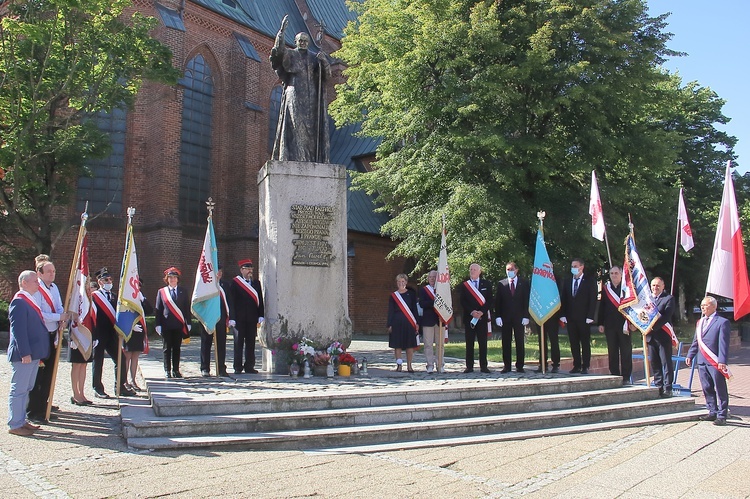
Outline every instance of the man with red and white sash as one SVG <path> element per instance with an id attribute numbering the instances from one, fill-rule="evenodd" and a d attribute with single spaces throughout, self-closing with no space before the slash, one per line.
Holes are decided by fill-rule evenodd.
<path id="1" fill-rule="evenodd" d="M 666 330 L 672 330 L 671 324 L 675 307 L 673 296 L 665 291 L 664 280 L 660 277 L 654 277 L 650 283 L 654 304 L 661 315 L 651 326 L 646 333 L 649 357 L 653 374 L 654 385 L 659 389 L 659 395 L 664 398 L 672 397 L 672 386 L 674 379 L 672 354 L 673 344 L 671 334 Z"/>
<path id="2" fill-rule="evenodd" d="M 603 286 L 598 315 L 599 332 L 604 333 L 607 340 L 610 375 L 622 376 L 623 384 L 629 384 L 632 371 L 632 340 L 624 316 L 619 310 L 622 288 L 622 269 L 618 266 L 614 266 L 609 270 L 610 281 Z"/>
<path id="3" fill-rule="evenodd" d="M 34 299 L 39 306 L 48 332 L 48 338 L 50 346 L 50 355 L 42 360 L 43 364 L 38 370 L 34 387 L 29 394 L 29 400 L 27 416 L 31 420 L 38 423 L 46 422 L 46 411 L 52 383 L 52 375 L 57 359 L 55 347 L 55 343 L 58 336 L 58 330 L 61 322 L 67 320 L 69 314 L 64 311 L 59 289 L 54 283 L 56 275 L 56 270 L 54 265 L 47 255 L 38 255 L 35 260 L 39 286 L 37 291 L 34 295 Z M 51 419 L 57 417 L 50 415 Z"/>
<path id="4" fill-rule="evenodd" d="M 166 378 L 183 378 L 180 370 L 181 346 L 183 338 L 188 338 L 192 326 L 191 321 L 190 298 L 187 291 L 179 285 L 181 271 L 175 267 L 170 267 L 164 271 L 164 281 L 167 285 L 161 288 L 157 294 L 155 308 L 155 330 L 162 336 L 163 344 L 163 359 Z"/>
<path id="5" fill-rule="evenodd" d="M 435 357 L 433 344 L 434 345 L 443 340 L 443 335 L 440 329 L 440 322 L 434 308 L 436 279 L 438 274 L 436 270 L 431 270 L 428 275 L 428 284 L 419 289 L 419 304 L 422 310 L 422 315 L 420 319 L 420 323 L 422 330 L 427 373 L 431 375 L 434 371 Z"/>
<path id="6" fill-rule="evenodd" d="M 470 373 L 474 371 L 474 342 L 478 342 L 479 350 L 479 361 L 481 372 L 489 373 L 487 357 L 487 327 L 489 320 L 489 310 L 493 303 L 492 294 L 492 286 L 490 282 L 480 277 L 482 269 L 478 263 L 472 263 L 469 268 L 469 279 L 459 286 L 460 301 L 462 306 L 465 331 L 466 351 L 466 368 L 463 373 Z"/>
<path id="7" fill-rule="evenodd" d="M 113 289 L 113 279 L 107 268 L 103 267 L 95 273 L 99 289 L 92 293 L 92 317 L 94 325 L 92 332 L 92 338 L 94 342 L 94 356 L 92 378 L 92 385 L 95 397 L 105 399 L 110 397 L 105 391 L 102 381 L 103 366 L 105 353 L 111 358 L 114 365 L 115 386 L 116 385 L 118 368 L 120 369 L 120 395 L 133 396 L 137 393 L 124 385 L 127 381 L 125 365 L 124 361 L 118 366 L 118 350 L 121 346 L 119 336 L 115 329 L 117 296 Z M 113 391 L 117 392 L 116 386 Z"/>
<path id="8" fill-rule="evenodd" d="M 235 328 L 234 337 L 234 374 L 248 373 L 253 374 L 259 373 L 255 368 L 255 346 L 257 329 L 264 320 L 264 303 L 260 281 L 253 279 L 253 262 L 249 259 L 239 260 L 240 275 L 233 279 L 229 289 L 229 301 L 230 317 L 229 326 Z"/>
<path id="9" fill-rule="evenodd" d="M 21 273 L 18 278 L 19 290 L 13 298 L 9 307 L 10 335 L 7 353 L 11 368 L 8 423 L 10 434 L 21 436 L 30 436 L 40 427 L 26 421 L 26 411 L 29 399 L 29 393 L 34 385 L 40 360 L 49 356 L 50 352 L 48 333 L 41 310 L 33 296 L 39 287 L 36 272 L 28 270 Z"/>
<path id="10" fill-rule="evenodd" d="M 727 366 L 730 336 L 730 325 L 727 319 L 716 314 L 717 304 L 716 299 L 707 295 L 701 302 L 701 309 L 703 316 L 696 325 L 695 338 L 687 354 L 686 365 L 690 366 L 694 359 L 698 363 L 699 375 L 709 414 L 700 418 L 701 421 L 713 421 L 716 426 L 725 426 L 728 413 L 728 406 L 729 398 L 726 380 L 731 376 Z"/>

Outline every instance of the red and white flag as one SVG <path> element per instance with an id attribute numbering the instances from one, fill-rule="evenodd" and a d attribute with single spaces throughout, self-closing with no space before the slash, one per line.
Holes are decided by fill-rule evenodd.
<path id="1" fill-rule="evenodd" d="M 679 195 L 678 218 L 680 229 L 680 243 L 685 251 L 688 252 L 694 247 L 694 243 L 692 231 L 689 222 L 685 204 L 683 194 L 683 190 L 681 187 Z"/>
<path id="2" fill-rule="evenodd" d="M 731 162 L 727 162 L 724 187 L 712 257 L 709 272 L 706 292 L 732 299 L 734 303 L 734 318 L 737 320 L 750 312 L 750 288 L 743 242 L 731 172 Z"/>
<path id="3" fill-rule="evenodd" d="M 605 226 L 603 218 L 602 205 L 594 169 L 592 171 L 589 214 L 592 216 L 592 237 L 604 242 Z"/>
<path id="4" fill-rule="evenodd" d="M 451 322 L 453 315 L 452 297 L 450 285 L 450 273 L 448 264 L 447 251 L 445 221 L 443 217 L 443 225 L 437 272 L 439 273 L 436 280 L 434 308 L 441 321 L 446 325 Z"/>
<path id="5" fill-rule="evenodd" d="M 77 257 L 78 264 L 74 278 L 74 283 L 68 309 L 72 314 L 73 318 L 70 330 L 70 346 L 79 350 L 83 356 L 87 360 L 91 357 L 93 345 L 92 335 L 93 321 L 90 299 L 88 293 L 88 279 L 89 267 L 88 263 L 87 236 L 84 229 L 79 255 Z"/>

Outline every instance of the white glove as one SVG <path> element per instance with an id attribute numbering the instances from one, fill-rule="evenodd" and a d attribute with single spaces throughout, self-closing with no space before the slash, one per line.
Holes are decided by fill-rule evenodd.
<path id="1" fill-rule="evenodd" d="M 524 318 L 523 320 L 522 318 L 521 324 L 524 326 L 528 326 L 529 324 L 529 320 L 528 318 Z"/>
<path id="2" fill-rule="evenodd" d="M 503 322 L 501 318 L 499 317 L 497 318 L 496 318 L 495 322 L 498 327 L 502 327 L 503 326 Z"/>
<path id="3" fill-rule="evenodd" d="M 191 330 L 192 325 L 191 327 L 191 325 L 187 325 L 187 329 L 189 333 Z"/>
<path id="4" fill-rule="evenodd" d="M 161 335 L 162 334 L 162 330 L 161 326 L 157 325 L 155 328 L 155 329 L 157 333 L 157 334 Z"/>
<path id="5" fill-rule="evenodd" d="M 258 324 L 262 324 L 264 321 L 264 317 L 259 317 L 258 320 Z"/>
<path id="6" fill-rule="evenodd" d="M 136 332 L 143 332 L 143 328 L 141 324 L 137 324 L 133 327 L 133 331 Z"/>
<path id="7" fill-rule="evenodd" d="M 559 319 L 561 323 L 567 324 L 567 320 L 566 317 L 562 317 Z"/>
<path id="8" fill-rule="evenodd" d="M 586 324 L 592 324 L 594 322 L 593 319 L 588 319 L 587 317 L 586 322 Z"/>
<path id="9" fill-rule="evenodd" d="M 235 327 L 236 325 L 236 321 L 232 320 L 229 320 L 228 323 L 229 327 Z"/>

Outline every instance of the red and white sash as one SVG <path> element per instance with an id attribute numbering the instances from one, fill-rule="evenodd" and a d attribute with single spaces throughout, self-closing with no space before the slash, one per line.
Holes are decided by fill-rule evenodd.
<path id="1" fill-rule="evenodd" d="M 56 313 L 57 312 L 52 295 L 44 283 L 40 278 L 39 281 L 39 291 L 41 295 L 50 308 L 52 313 Z"/>
<path id="2" fill-rule="evenodd" d="M 480 306 L 484 306 L 484 305 L 486 301 L 484 297 L 470 282 L 471 281 L 464 281 L 464 284 L 472 294 L 477 302 L 478 302 Z"/>
<path id="3" fill-rule="evenodd" d="M 185 318 L 182 312 L 172 298 L 171 294 L 169 291 L 169 287 L 165 286 L 159 290 L 163 301 L 169 309 L 172 314 L 182 323 L 183 327 L 183 333 L 187 336 L 189 333 L 187 327 L 187 323 Z"/>
<path id="4" fill-rule="evenodd" d="M 224 289 L 220 286 L 219 285 L 219 290 L 223 306 L 225 310 L 226 314 L 226 319 L 227 325 L 228 327 L 229 315 L 229 307 L 228 303 Z"/>
<path id="5" fill-rule="evenodd" d="M 609 282 L 605 286 L 606 291 L 605 295 L 614 306 L 619 309 L 621 298 L 614 290 Z"/>
<path id="6" fill-rule="evenodd" d="M 254 300 L 256 302 L 256 306 L 259 306 L 259 299 L 257 291 L 252 287 L 250 283 L 249 283 L 239 276 L 234 277 L 234 281 L 241 285 L 241 288 L 247 292 Z"/>
<path id="7" fill-rule="evenodd" d="M 433 300 L 435 299 L 435 293 L 431 285 L 427 284 L 429 285 L 424 286 L 423 288 L 426 292 L 429 298 Z"/>
<path id="8" fill-rule="evenodd" d="M 416 330 L 418 329 L 417 321 L 409 308 L 398 291 L 393 292 L 394 299 L 396 303 L 409 321 L 413 328 Z"/>
<path id="9" fill-rule="evenodd" d="M 20 290 L 15 295 L 13 299 L 19 298 L 23 300 L 31 306 L 38 313 L 39 317 L 43 324 L 45 324 L 45 328 L 46 330 L 46 325 L 44 320 L 40 306 L 36 302 L 32 296 L 26 291 Z"/>
<path id="10" fill-rule="evenodd" d="M 728 367 L 724 370 L 719 369 L 718 363 L 718 358 L 717 354 L 712 351 L 703 341 L 702 337 L 702 333 L 699 328 L 698 325 L 702 319 L 696 324 L 696 337 L 699 348 L 702 354 L 707 361 L 723 375 L 726 379 L 730 379 L 732 376 L 732 374 Z"/>
<path id="11" fill-rule="evenodd" d="M 93 312 L 94 310 L 93 320 L 95 325 L 97 322 L 99 308 L 105 313 L 110 320 L 112 324 L 116 324 L 116 311 L 112 305 L 100 289 L 92 294 Z"/>
<path id="12" fill-rule="evenodd" d="M 673 326 L 668 322 L 662 326 L 662 330 L 666 332 L 666 333 L 670 335 L 672 344 L 673 347 L 677 347 L 679 345 L 679 341 L 675 333 Z"/>

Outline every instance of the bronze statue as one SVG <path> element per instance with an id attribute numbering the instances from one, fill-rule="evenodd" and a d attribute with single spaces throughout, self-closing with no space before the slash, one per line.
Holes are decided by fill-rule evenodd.
<path id="1" fill-rule="evenodd" d="M 308 51 L 309 37 L 306 33 L 298 33 L 295 38 L 296 49 L 288 49 L 284 43 L 284 33 L 288 23 L 288 16 L 284 16 L 270 56 L 271 65 L 283 84 L 283 91 L 276 134 L 272 156 L 273 160 L 328 163 L 330 159 L 329 121 L 327 116 L 326 81 L 331 75 L 330 64 L 325 53 L 321 51 L 315 56 Z"/>

